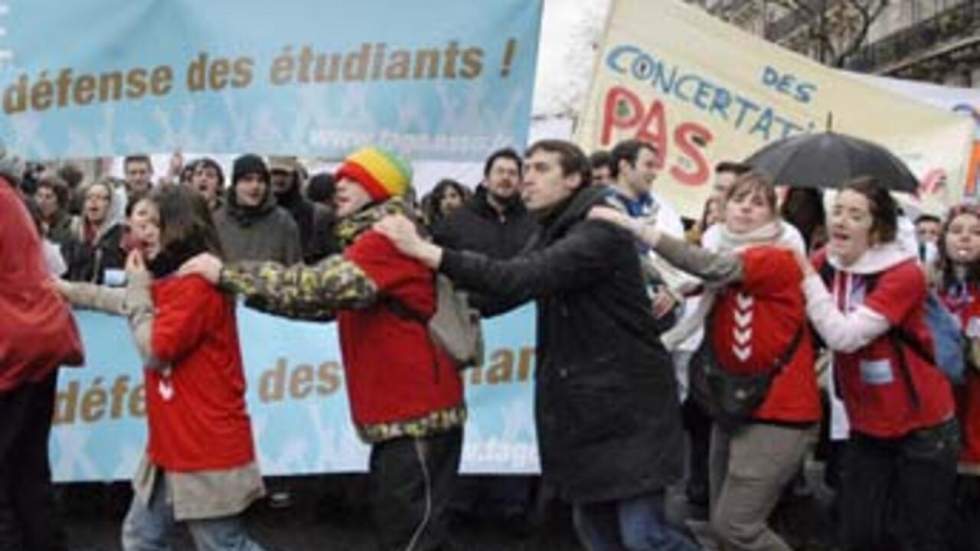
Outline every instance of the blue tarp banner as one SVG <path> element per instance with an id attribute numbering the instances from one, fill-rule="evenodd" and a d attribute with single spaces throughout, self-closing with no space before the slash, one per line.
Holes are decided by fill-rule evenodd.
<path id="1" fill-rule="evenodd" d="M 272 476 L 367 470 L 368 447 L 359 440 L 350 418 L 335 324 L 288 321 L 239 306 L 238 326 L 248 384 L 247 401 L 263 474 Z M 94 312 L 75 311 L 86 350 L 86 367 L 60 371 L 51 449 L 52 474 L 56 481 L 105 481 L 131 478 L 146 444 L 146 422 L 143 398 L 143 372 L 125 320 Z M 484 322 L 486 354 L 483 366 L 465 371 L 466 396 L 471 416 L 465 428 L 462 473 L 537 473 L 539 468 L 533 419 L 534 306 L 526 306 L 511 313 Z"/>
<path id="2" fill-rule="evenodd" d="M 522 147 L 527 139 L 541 14 L 541 0 L 495 0 L 491 2 L 363 0 L 287 0 L 276 2 L 243 2 L 232 0 L 89 0 L 81 3 L 58 0 L 0 1 L 0 87 L 4 116 L 0 118 L 0 136 L 11 149 L 33 159 L 76 158 L 176 150 L 228 153 L 249 151 L 339 158 L 365 143 L 387 146 L 413 159 L 482 161 L 489 152 L 504 145 Z"/>

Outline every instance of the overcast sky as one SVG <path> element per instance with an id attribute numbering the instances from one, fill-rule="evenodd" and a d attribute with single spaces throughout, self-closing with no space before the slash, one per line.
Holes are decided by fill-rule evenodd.
<path id="1" fill-rule="evenodd" d="M 578 103 L 591 75 L 593 54 L 590 42 L 598 37 L 604 22 L 610 0 L 544 0 L 544 9 L 539 50 L 533 112 L 537 114 L 558 112 L 568 105 Z"/>

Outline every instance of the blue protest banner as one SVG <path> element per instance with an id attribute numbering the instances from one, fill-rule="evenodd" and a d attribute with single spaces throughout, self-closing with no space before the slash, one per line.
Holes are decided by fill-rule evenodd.
<path id="1" fill-rule="evenodd" d="M 368 142 L 385 146 L 415 159 L 481 161 L 494 147 L 524 145 L 528 131 L 542 0 L 499 0 L 477 3 L 448 0 L 393 1 L 293 0 L 273 2 L 170 0 L 120 0 L 0 2 L 0 87 L 4 116 L 0 118 L 0 136 L 11 148 L 33 159 L 72 158 L 144 152 L 186 151 L 284 153 L 337 158 Z"/>
<path id="2" fill-rule="evenodd" d="M 290 321 L 238 307 L 238 325 L 248 385 L 246 397 L 263 474 L 271 476 L 366 471 L 368 447 L 359 440 L 350 419 L 335 325 Z M 86 350 L 86 366 L 81 369 L 64 369 L 60 372 L 51 442 L 51 461 L 54 481 L 101 481 L 131 478 L 147 442 L 142 369 L 125 320 L 101 313 L 75 311 Z M 486 354 L 483 365 L 465 372 L 467 402 L 471 415 L 466 426 L 461 471 L 465 473 L 537 473 L 539 468 L 533 419 L 534 306 L 527 306 L 484 323 Z"/>

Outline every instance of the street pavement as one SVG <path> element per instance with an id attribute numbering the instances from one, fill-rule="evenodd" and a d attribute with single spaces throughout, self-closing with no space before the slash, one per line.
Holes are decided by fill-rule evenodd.
<path id="1" fill-rule="evenodd" d="M 373 550 L 373 536 L 365 501 L 366 481 L 365 475 L 332 475 L 267 480 L 270 494 L 283 492 L 289 499 L 265 499 L 250 507 L 246 517 L 249 533 L 268 551 Z M 583 551 L 575 537 L 569 507 L 543 495 L 524 520 L 486 515 L 481 518 L 455 516 L 451 526 L 452 551 Z M 119 530 L 131 497 L 128 483 L 108 484 L 73 484 L 58 486 L 58 499 L 65 517 L 70 551 L 119 551 Z M 826 512 L 830 494 L 821 484 L 821 465 L 810 463 L 806 471 L 807 484 L 790 493 L 770 522 L 797 551 L 833 551 L 831 526 Z M 680 488 L 672 488 L 668 493 L 667 506 L 669 518 L 679 526 L 704 513 L 688 504 Z M 186 530 L 179 527 L 172 547 L 174 551 L 190 551 L 194 549 Z"/>

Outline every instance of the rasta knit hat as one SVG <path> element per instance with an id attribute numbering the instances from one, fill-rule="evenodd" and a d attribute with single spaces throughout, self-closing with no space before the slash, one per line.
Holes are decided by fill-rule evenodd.
<path id="1" fill-rule="evenodd" d="M 382 201 L 392 197 L 404 195 L 409 189 L 412 178 L 412 169 L 409 163 L 392 152 L 375 147 L 364 147 L 354 152 L 346 158 L 335 174 L 338 181 L 346 177 L 361 184 L 374 201 Z"/>
<path id="2" fill-rule="evenodd" d="M 245 154 L 235 159 L 233 164 L 232 179 L 232 184 L 235 185 L 239 179 L 248 174 L 253 173 L 258 174 L 267 184 L 270 180 L 269 171 L 265 162 L 260 156 L 253 154 Z"/>

